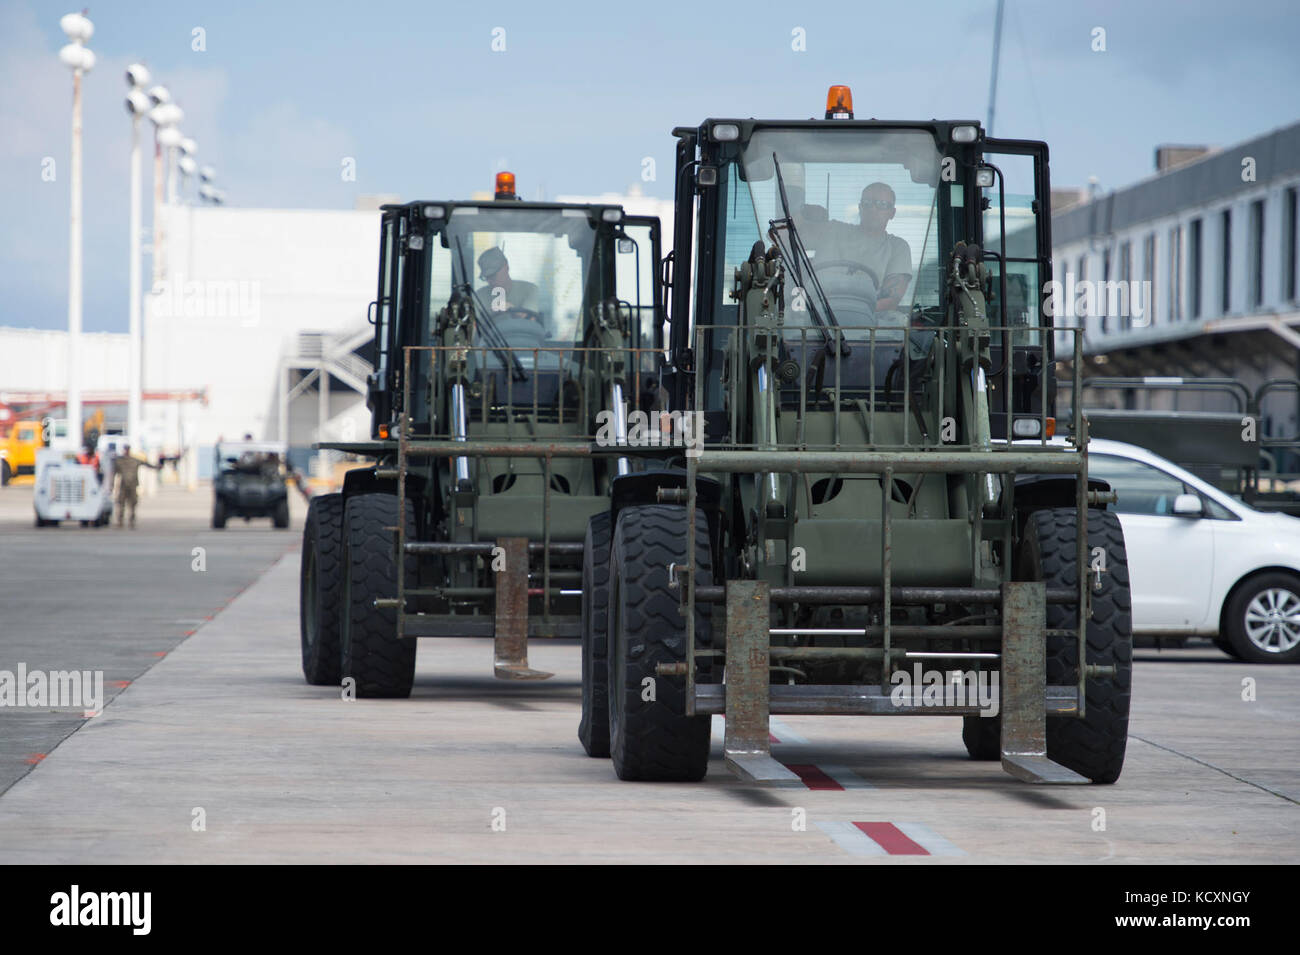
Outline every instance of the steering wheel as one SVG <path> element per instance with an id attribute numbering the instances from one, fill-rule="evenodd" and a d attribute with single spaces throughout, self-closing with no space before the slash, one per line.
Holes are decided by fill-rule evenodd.
<path id="1" fill-rule="evenodd" d="M 834 310 L 836 300 L 846 305 L 846 311 L 864 312 L 868 320 L 874 322 L 877 304 L 877 299 L 874 295 L 869 296 L 856 289 L 835 288 L 835 283 L 830 283 L 832 287 L 825 289 L 826 295 Z M 834 260 L 815 264 L 814 268 L 820 280 L 826 270 L 843 269 L 850 273 L 859 272 L 865 273 L 872 282 L 874 292 L 878 290 L 875 277 L 868 268 L 861 263 L 848 260 Z"/>
<path id="2" fill-rule="evenodd" d="M 511 306 L 497 314 L 505 317 L 518 318 L 532 321 L 544 327 L 544 320 L 539 312 L 529 309 Z"/>
<path id="3" fill-rule="evenodd" d="M 860 271 L 865 272 L 875 280 L 875 277 L 867 267 L 861 263 L 849 260 L 835 260 L 827 262 L 819 262 L 814 260 L 813 264 L 816 272 L 820 273 L 822 270 L 832 268 L 844 268 L 850 271 Z"/>

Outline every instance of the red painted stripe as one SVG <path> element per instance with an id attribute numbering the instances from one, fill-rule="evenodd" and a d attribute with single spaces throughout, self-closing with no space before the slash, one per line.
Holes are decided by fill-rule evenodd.
<path id="1" fill-rule="evenodd" d="M 26 763 L 34 765 L 46 758 L 46 754 L 42 753 L 34 753 L 28 755 L 25 759 Z"/>
<path id="2" fill-rule="evenodd" d="M 819 791 L 843 791 L 844 787 L 813 764 L 787 764 L 787 768 L 796 774 L 810 790 Z"/>
<path id="3" fill-rule="evenodd" d="M 167 651 L 159 651 L 152 654 L 156 657 L 163 657 L 167 655 Z"/>
<path id="4" fill-rule="evenodd" d="M 110 681 L 110 685 L 119 689 L 124 689 L 130 685 L 132 681 L 126 680 Z"/>
<path id="5" fill-rule="evenodd" d="M 769 732 L 769 741 L 772 743 L 779 743 L 780 741 L 775 735 Z"/>
<path id="6" fill-rule="evenodd" d="M 854 822 L 853 824 L 890 854 L 895 855 L 930 855 L 926 849 L 908 837 L 892 823 L 882 822 Z"/>

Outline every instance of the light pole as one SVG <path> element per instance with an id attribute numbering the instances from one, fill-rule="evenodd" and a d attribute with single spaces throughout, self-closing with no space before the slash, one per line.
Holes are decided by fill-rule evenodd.
<path id="1" fill-rule="evenodd" d="M 161 145 L 167 148 L 166 161 L 166 175 L 167 205 L 174 206 L 177 202 L 176 165 L 176 152 L 184 137 L 178 125 L 179 121 L 179 116 L 173 124 L 162 128 L 158 133 L 158 140 Z M 181 113 L 181 109 L 173 104 L 169 104 L 170 108 L 175 110 L 177 115 Z"/>
<path id="2" fill-rule="evenodd" d="M 187 180 L 196 175 L 198 169 L 197 162 L 193 157 L 197 150 L 197 145 L 194 139 L 185 136 L 179 143 L 181 155 L 177 162 L 181 175 Z"/>
<path id="3" fill-rule="evenodd" d="M 154 189 L 152 217 L 152 285 L 155 289 L 164 278 L 165 229 L 161 221 L 164 182 L 162 160 L 162 131 L 178 123 L 183 116 L 183 111 L 171 101 L 171 95 L 165 86 L 154 86 L 147 93 L 154 105 L 147 115 L 155 127 L 154 171 L 153 176 Z"/>
<path id="4" fill-rule="evenodd" d="M 143 65 L 135 64 L 127 68 L 126 75 L 129 89 L 126 101 L 132 124 L 132 143 L 130 169 L 130 248 L 129 279 L 129 369 L 127 431 L 128 440 L 136 449 L 141 447 L 142 384 L 141 247 L 141 163 L 139 137 L 140 118 L 152 108 L 152 101 L 143 88 L 149 83 L 149 72 Z"/>
<path id="5" fill-rule="evenodd" d="M 71 41 L 61 49 L 59 55 L 61 62 L 73 70 L 73 94 L 71 160 L 71 207 L 70 211 L 68 376 L 66 414 L 69 421 L 69 433 L 80 449 L 83 439 L 80 382 L 80 341 L 82 325 L 82 223 L 81 140 L 82 118 L 81 81 L 84 74 L 94 67 L 95 55 L 84 45 L 93 35 L 93 24 L 83 14 L 71 13 L 60 18 L 60 27 Z"/>

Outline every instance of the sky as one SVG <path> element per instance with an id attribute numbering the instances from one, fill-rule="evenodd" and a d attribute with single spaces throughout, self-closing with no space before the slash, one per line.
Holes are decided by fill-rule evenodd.
<path id="1" fill-rule="evenodd" d="M 362 193 L 449 200 L 487 189 L 498 167 L 515 171 L 523 198 L 625 191 L 635 182 L 649 195 L 672 196 L 673 126 L 697 126 L 705 117 L 820 118 L 829 84 L 851 85 L 859 119 L 986 119 L 996 0 L 909 0 L 901 2 L 708 3 L 691 2 L 432 3 L 409 0 L 185 3 L 116 0 L 89 7 L 97 64 L 84 81 L 84 330 L 125 331 L 127 324 L 129 118 L 123 106 L 125 66 L 142 60 L 185 110 L 183 131 L 198 142 L 198 162 L 213 165 L 230 206 L 350 209 Z M 1249 5 L 1175 0 L 1077 3 L 1006 0 L 994 134 L 1049 142 L 1054 186 L 1082 186 L 1095 175 L 1104 191 L 1150 176 L 1157 143 L 1228 145 L 1300 120 L 1300 6 L 1292 0 L 1253 0 Z M 0 1 L 0 326 L 67 328 L 71 73 L 58 61 L 60 16 L 77 8 L 59 2 Z M 348 159 L 356 179 L 342 175 Z"/>

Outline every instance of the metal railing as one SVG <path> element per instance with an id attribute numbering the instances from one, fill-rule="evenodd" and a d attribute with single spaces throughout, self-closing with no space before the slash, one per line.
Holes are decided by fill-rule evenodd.
<path id="1" fill-rule="evenodd" d="M 785 325 L 779 332 L 780 344 L 772 385 L 781 413 L 795 412 L 800 428 L 793 441 L 779 441 L 775 447 L 805 450 L 836 450 L 843 447 L 882 451 L 942 448 L 949 450 L 988 450 L 986 445 L 925 434 L 918 426 L 918 415 L 931 410 L 919 404 L 913 387 L 929 353 L 951 351 L 973 332 L 962 327 L 889 325 L 827 328 Z M 1044 374 L 1050 374 L 1049 326 L 1014 325 L 990 327 L 1002 359 L 998 367 L 970 369 L 973 390 L 988 396 L 999 386 L 997 415 L 1007 413 L 1007 435 L 1024 447 L 1035 438 L 1042 447 L 1050 443 L 1047 402 L 1040 399 L 1038 412 L 1012 412 L 1018 396 L 1032 398 L 1014 375 L 1015 356 L 1033 355 Z M 697 326 L 696 356 L 720 354 L 732 376 L 740 365 L 742 338 L 748 330 L 732 325 Z M 738 401 L 723 410 L 711 394 L 697 389 L 697 409 L 728 412 L 727 441 L 710 436 L 710 447 L 733 449 L 755 448 L 755 443 L 736 440 L 741 427 Z M 828 409 L 833 415 L 831 442 L 810 442 L 803 426 L 806 413 Z M 924 381 L 933 383 L 942 402 L 951 388 L 960 400 L 960 382 L 949 378 L 964 372 L 949 369 L 949 361 L 939 361 Z M 877 440 L 879 415 L 901 411 L 901 441 Z M 846 413 L 865 419 L 867 441 L 844 442 L 842 422 Z M 1037 423 L 1036 435 L 1014 436 L 1012 418 Z M 713 369 L 705 367 L 697 377 L 713 390 Z"/>
<path id="2" fill-rule="evenodd" d="M 1078 397 L 1079 380 L 1072 380 L 1074 419 L 1068 447 L 1050 443 L 1046 402 L 1039 400 L 1037 440 L 995 442 L 980 436 L 976 422 L 969 422 L 968 441 L 947 443 L 934 441 L 919 427 L 920 442 L 909 440 L 908 427 L 913 415 L 912 370 L 913 345 L 917 361 L 973 332 L 964 328 L 934 327 L 809 328 L 788 326 L 780 330 L 782 349 L 766 361 L 787 362 L 791 338 L 805 355 L 811 337 L 833 363 L 833 378 L 823 368 L 815 400 L 820 401 L 828 376 L 832 382 L 833 440 L 830 445 L 813 445 L 801 430 L 793 442 L 738 440 L 739 421 L 733 411 L 727 441 L 708 441 L 700 455 L 687 457 L 686 568 L 680 568 L 682 612 L 686 622 L 686 646 L 701 656 L 714 651 L 697 647 L 695 628 L 696 581 L 693 574 L 696 545 L 697 475 L 711 473 L 793 474 L 819 472 L 881 475 L 881 587 L 850 588 L 881 602 L 881 626 L 861 629 L 862 636 L 880 640 L 883 691 L 891 660 L 901 651 L 893 646 L 892 602 L 906 590 L 893 585 L 891 496 L 895 475 L 922 472 L 978 474 L 983 484 L 993 475 L 1001 476 L 1003 511 L 1012 514 L 1015 477 L 1018 473 L 1074 475 L 1077 516 L 1077 627 L 1058 633 L 1076 638 L 1079 664 L 1076 688 L 1080 717 L 1085 707 L 1088 554 L 1087 426 Z M 1012 438 L 1015 401 L 1014 350 L 1021 347 L 1038 353 L 1043 383 L 1053 373 L 1047 349 L 1051 326 L 994 326 L 988 331 L 1002 334 L 1001 366 L 981 375 L 969 368 L 971 397 L 987 387 L 989 379 L 1002 379 L 1008 438 Z M 738 364 L 740 337 L 748 330 L 731 326 L 696 327 L 696 355 L 710 355 L 714 333 L 723 332 L 730 336 L 721 349 L 733 370 Z M 859 415 L 865 412 L 867 441 L 848 447 L 841 441 L 840 417 L 847 393 L 865 386 L 867 394 L 851 397 Z M 876 353 L 880 348 L 903 357 L 897 363 L 902 381 L 901 401 L 879 394 Z M 903 442 L 875 442 L 879 398 L 902 419 Z M 865 379 L 845 382 L 843 341 L 852 349 L 866 347 L 869 357 Z M 796 396 L 800 428 L 809 409 L 808 375 L 801 362 L 796 375 L 786 375 L 788 386 L 798 381 Z M 970 507 L 972 566 L 978 566 L 978 547 L 983 538 L 983 507 Z M 941 409 L 948 393 L 946 376 L 953 373 L 941 353 L 934 372 Z M 694 408 L 705 408 L 705 386 L 710 370 L 707 364 L 695 373 Z M 907 636 L 960 636 L 951 628 L 931 625 L 909 628 Z M 687 711 L 693 714 L 696 697 L 695 666 L 685 666 Z M 1003 518 L 1003 552 L 1010 554 L 1014 522 Z M 1081 330 L 1072 329 L 1075 366 L 1082 356 Z M 959 588 L 937 588 L 930 596 L 943 591 L 949 601 L 960 597 Z M 1015 336 L 1036 337 L 1030 346 L 1016 346 Z M 787 597 L 817 589 L 795 587 Z M 973 414 L 979 403 L 968 399 L 968 413 Z M 961 388 L 954 388 L 955 402 L 962 402 Z"/>
<path id="3" fill-rule="evenodd" d="M 635 402 L 646 382 L 656 381 L 663 353 L 651 348 L 563 345 L 520 347 L 427 345 L 405 347 L 402 361 L 402 411 L 397 422 L 395 467 L 381 470 L 381 476 L 397 481 L 398 515 L 406 513 L 407 478 L 414 461 L 449 457 L 454 494 L 471 478 L 469 460 L 487 458 L 526 458 L 542 462 L 542 540 L 530 542 L 525 552 L 540 557 L 539 587 L 534 587 L 531 576 L 523 592 L 541 599 L 543 618 L 549 620 L 555 598 L 575 593 L 553 584 L 567 573 L 552 567 L 553 557 L 574 557 L 574 543 L 551 539 L 554 458 L 626 457 L 635 439 L 623 428 L 629 416 L 614 409 L 626 393 Z M 422 596 L 471 596 L 481 600 L 494 599 L 495 588 L 413 589 L 406 587 L 405 561 L 423 556 L 484 556 L 495 543 L 474 540 L 412 541 L 402 519 L 396 533 L 399 571 L 396 600 L 399 639 L 406 635 L 408 598 Z M 474 426 L 494 425 L 505 434 L 489 438 L 473 436 Z M 421 420 L 416 420 L 413 388 L 425 388 Z M 605 386 L 597 395 L 589 386 L 596 382 Z M 602 412 L 611 412 L 601 424 Z"/>

